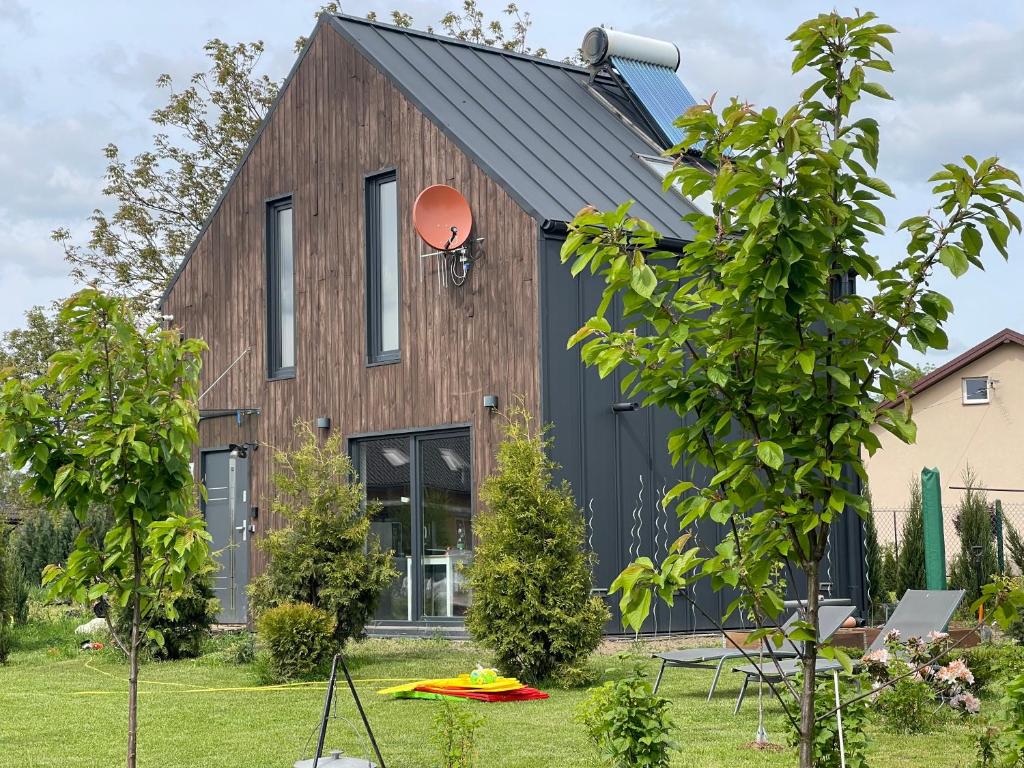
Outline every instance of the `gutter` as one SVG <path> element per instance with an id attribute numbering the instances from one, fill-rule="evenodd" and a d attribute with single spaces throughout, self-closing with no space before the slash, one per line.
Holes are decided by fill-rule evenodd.
<path id="1" fill-rule="evenodd" d="M 568 223 L 564 221 L 558 220 L 545 219 L 541 225 L 541 231 L 545 236 L 553 238 L 563 237 L 568 234 Z M 658 246 L 670 251 L 676 252 L 680 252 L 690 241 L 680 239 L 673 237 L 660 237 L 657 242 Z"/>

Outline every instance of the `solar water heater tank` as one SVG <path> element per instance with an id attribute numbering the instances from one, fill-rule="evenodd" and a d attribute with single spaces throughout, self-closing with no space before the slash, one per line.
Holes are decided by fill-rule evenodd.
<path id="1" fill-rule="evenodd" d="M 602 27 L 594 27 L 586 33 L 581 48 L 583 59 L 590 67 L 600 67 L 608 63 L 612 57 L 643 62 L 677 71 L 679 67 L 681 59 L 680 50 L 674 43 Z"/>

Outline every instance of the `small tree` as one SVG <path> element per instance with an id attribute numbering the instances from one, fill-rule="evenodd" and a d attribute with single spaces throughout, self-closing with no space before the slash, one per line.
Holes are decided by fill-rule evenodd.
<path id="1" fill-rule="evenodd" d="M 129 658 L 128 768 L 136 766 L 139 651 L 146 633 L 159 642 L 158 633 L 148 628 L 153 616 L 163 610 L 173 614 L 173 601 L 186 587 L 192 575 L 209 567 L 208 539 L 203 519 L 194 514 L 194 487 L 190 463 L 192 446 L 197 442 L 197 391 L 202 343 L 153 326 L 140 331 L 135 316 L 124 303 L 89 288 L 70 298 L 59 315 L 70 336 L 70 348 L 52 355 L 47 372 L 32 381 L 11 377 L 0 390 L 0 450 L 9 456 L 14 468 L 27 468 L 25 487 L 36 500 L 68 508 L 82 521 L 90 509 L 101 504 L 110 507 L 113 523 L 100 546 L 81 534 L 66 564 L 50 566 L 43 575 L 53 594 L 87 604 L 102 599 L 131 611 L 129 637 L 113 636 Z M 55 390 L 74 395 L 50 400 L 43 393 Z"/>
<path id="2" fill-rule="evenodd" d="M 519 405 L 507 413 L 503 440 L 497 452 L 497 471 L 485 480 L 480 493 L 485 506 L 475 525 L 478 540 L 468 575 L 474 598 L 467 615 L 467 628 L 474 639 L 493 651 L 501 669 L 532 683 L 558 674 L 566 683 L 580 680 L 580 666 L 599 643 L 609 613 L 600 598 L 591 596 L 591 559 L 584 551 L 584 522 L 567 481 L 555 485 L 552 474 L 559 468 L 547 455 L 548 442 L 543 429 L 535 430 L 528 412 Z"/>
<path id="3" fill-rule="evenodd" d="M 343 449 L 340 434 L 334 434 L 321 444 L 309 425 L 301 423 L 296 426 L 301 443 L 294 451 L 277 451 L 272 510 L 288 521 L 288 527 L 272 532 L 259 544 L 271 557 L 263 584 L 257 583 L 254 591 L 269 603 L 303 602 L 326 611 L 335 618 L 334 637 L 340 643 L 361 636 L 376 607 L 379 596 L 394 576 L 390 553 L 381 551 L 378 539 L 370 534 L 370 522 L 380 507 L 364 504 L 364 487 L 358 481 L 350 459 Z"/>
<path id="4" fill-rule="evenodd" d="M 890 601 L 896 592 L 898 566 L 896 561 L 894 545 L 888 544 L 883 547 L 882 562 L 882 579 L 885 601 Z"/>
<path id="5" fill-rule="evenodd" d="M 873 175 L 879 152 L 879 125 L 873 118 L 851 116 L 862 97 L 892 98 L 871 74 L 891 71 L 892 29 L 868 13 L 847 17 L 832 11 L 801 24 L 792 34 L 794 73 L 809 70 L 814 79 L 791 107 L 758 109 L 735 98 L 718 112 L 712 102 L 696 105 L 676 121 L 684 137 L 669 153 L 678 159 L 664 183 L 692 199 L 707 198 L 706 213 L 686 213 L 693 239 L 678 252 L 664 251 L 660 234 L 649 223 L 630 215 L 628 201 L 614 211 L 583 210 L 574 221 L 561 253 L 575 274 L 587 269 L 604 277 L 605 291 L 594 316 L 569 342 L 585 342 L 580 355 L 603 376 L 624 364 L 624 388 L 650 405 L 671 409 L 685 422 L 667 440 L 673 459 L 701 464 L 711 472 L 707 483 L 678 483 L 665 501 L 676 499 L 683 528 L 703 519 L 724 525 L 729 537 L 710 554 L 681 540 L 660 567 L 640 558 L 616 582 L 626 623 L 639 628 L 648 613 L 653 591 L 667 601 L 697 578 L 708 577 L 714 589 L 740 588 L 729 610 L 748 609 L 756 616 L 779 617 L 784 597 L 772 569 L 781 565 L 801 569 L 807 581 L 805 620 L 790 635 L 802 643 L 799 728 L 800 766 L 810 768 L 814 758 L 819 571 L 833 524 L 844 514 L 865 514 L 866 507 L 847 471 L 866 479 L 862 456 L 881 447 L 873 428 L 880 425 L 907 443 L 916 438 L 909 398 L 898 407 L 878 409 L 876 398 L 900 400 L 901 344 L 921 352 L 948 345 L 942 327 L 953 305 L 931 286 L 935 270 L 943 266 L 958 276 L 981 263 L 984 234 L 1005 258 L 1010 231 L 1021 227 L 1010 203 L 1023 200 L 1018 176 L 991 158 L 946 165 L 931 178 L 938 199 L 932 209 L 901 224 L 908 237 L 907 254 L 884 266 L 872 247 L 887 226 L 878 199 L 893 196 L 889 185 Z M 861 296 L 848 290 L 854 277 L 865 287 Z M 622 315 L 608 319 L 609 309 L 620 307 Z"/>
<path id="6" fill-rule="evenodd" d="M 10 566 L 11 554 L 9 544 L 10 536 L 5 524 L 0 523 L 0 664 L 5 664 L 8 660 L 12 644 L 15 605 L 14 586 L 12 577 L 13 572 Z"/>
<path id="7" fill-rule="evenodd" d="M 966 603 L 972 604 L 981 596 L 980 587 L 991 581 L 998 572 L 998 562 L 991 522 L 991 512 L 985 492 L 976 488 L 977 479 L 969 468 L 963 472 L 963 483 L 966 488 L 958 504 L 955 516 L 960 542 L 960 550 L 950 565 L 950 586 L 967 591 Z"/>
<path id="8" fill-rule="evenodd" d="M 907 514 L 902 527 L 895 585 L 896 597 L 900 598 L 908 590 L 913 589 L 917 590 L 926 588 L 923 504 L 920 481 L 915 476 L 909 485 L 910 497 Z"/>

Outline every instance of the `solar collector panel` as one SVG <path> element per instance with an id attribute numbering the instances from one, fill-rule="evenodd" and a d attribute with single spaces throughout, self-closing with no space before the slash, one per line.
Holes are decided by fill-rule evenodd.
<path id="1" fill-rule="evenodd" d="M 683 140 L 684 132 L 673 123 L 681 115 L 697 103 L 673 69 L 627 58 L 611 57 L 614 67 L 636 101 L 636 105 L 652 122 L 670 147 Z"/>

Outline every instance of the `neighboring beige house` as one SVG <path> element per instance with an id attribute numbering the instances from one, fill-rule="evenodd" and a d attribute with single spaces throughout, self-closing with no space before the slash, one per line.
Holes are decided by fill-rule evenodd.
<path id="1" fill-rule="evenodd" d="M 1024 489 L 1024 335 L 1005 329 L 928 374 L 914 385 L 911 398 L 917 430 L 916 444 L 906 445 L 881 427 L 874 428 L 883 447 L 865 462 L 875 510 L 905 508 L 909 498 L 908 483 L 925 467 L 938 468 L 941 475 L 943 508 L 948 509 L 956 505 L 963 493 L 948 487 L 963 485 L 962 474 L 968 465 L 976 475 L 978 486 L 996 489 Z M 989 499 L 1001 498 L 1005 503 L 1024 504 L 1024 493 L 989 492 Z"/>

